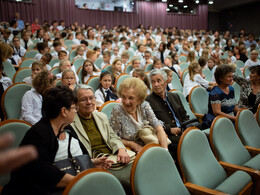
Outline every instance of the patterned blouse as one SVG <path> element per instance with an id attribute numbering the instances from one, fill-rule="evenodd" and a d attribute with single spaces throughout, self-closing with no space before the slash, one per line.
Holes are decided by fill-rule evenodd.
<path id="1" fill-rule="evenodd" d="M 233 111 L 237 103 L 235 99 L 234 92 L 234 88 L 231 86 L 229 86 L 229 94 L 225 94 L 218 86 L 214 86 L 209 95 L 210 104 L 221 104 L 221 111 L 227 114 L 234 115 Z M 212 108 L 210 105 L 210 113 L 213 114 Z"/>
<path id="2" fill-rule="evenodd" d="M 136 133 L 138 132 L 138 128 L 133 122 L 130 118 L 129 116 L 123 108 L 123 104 L 117 104 L 113 109 L 110 119 L 110 124 L 112 128 L 118 135 L 120 137 L 125 140 L 134 141 Z M 150 105 L 147 101 L 144 101 L 140 106 L 142 122 L 150 125 L 155 128 L 158 126 L 163 126 L 163 122 L 157 119 Z"/>
<path id="3" fill-rule="evenodd" d="M 236 76 L 238 75 L 233 75 L 233 78 L 236 83 L 241 86 L 240 91 L 240 98 L 238 102 L 238 107 L 241 108 L 247 108 L 251 110 L 254 114 L 257 110 L 257 108 L 260 102 L 260 92 L 257 93 L 256 96 L 255 102 L 250 102 L 250 101 L 249 97 L 252 92 L 251 86 L 250 85 L 250 81 L 242 77 Z"/>

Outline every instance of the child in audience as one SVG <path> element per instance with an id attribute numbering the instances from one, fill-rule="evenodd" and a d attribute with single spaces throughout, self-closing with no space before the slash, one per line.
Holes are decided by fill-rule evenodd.
<path id="1" fill-rule="evenodd" d="M 55 51 L 51 53 L 53 54 L 51 54 L 53 58 L 58 58 L 58 52 L 62 50 L 62 43 L 59 41 L 54 41 L 53 46 L 54 50 Z"/>
<path id="2" fill-rule="evenodd" d="M 121 56 L 122 62 L 122 70 L 123 72 L 129 60 L 130 56 L 131 55 L 127 52 L 123 52 Z"/>
<path id="3" fill-rule="evenodd" d="M 228 55 L 231 60 L 232 64 L 236 64 L 235 63 L 237 60 L 235 56 L 234 55 L 234 51 L 232 50 L 228 50 Z"/>
<path id="4" fill-rule="evenodd" d="M 144 55 L 144 59 L 141 59 L 140 63 L 141 61 L 141 67 L 143 68 L 148 64 L 152 64 L 153 63 L 153 59 L 152 61 L 151 56 L 152 58 L 151 53 L 150 51 L 145 51 Z"/>
<path id="5" fill-rule="evenodd" d="M 43 54 L 40 60 L 40 62 L 42 62 L 44 66 L 44 70 L 46 70 L 50 71 L 51 70 L 51 66 L 49 64 L 52 58 L 51 54 L 47 53 L 46 53 L 44 54 Z"/>
<path id="6" fill-rule="evenodd" d="M 73 59 L 80 58 L 84 58 L 86 61 L 86 55 L 83 54 L 85 54 L 85 50 L 84 46 L 80 45 L 82 46 L 78 46 L 76 50 L 76 54 L 77 54 L 75 58 Z"/>
<path id="7" fill-rule="evenodd" d="M 36 47 L 39 52 L 39 53 L 35 55 L 35 59 L 38 61 L 42 58 L 43 54 L 45 54 L 49 52 L 49 48 L 47 44 L 42 42 L 38 42 L 40 43 L 37 43 Z"/>
<path id="8" fill-rule="evenodd" d="M 139 68 L 140 68 L 140 60 L 138 59 L 134 59 L 132 60 L 132 64 L 133 70 L 131 71 L 130 71 L 129 75 L 131 75 L 131 77 L 134 69 Z"/>
<path id="9" fill-rule="evenodd" d="M 97 58 L 97 53 L 93 50 L 89 50 L 86 55 L 87 59 L 91 61 L 93 62 L 91 63 L 93 63 L 95 67 L 98 72 L 102 72 L 101 71 L 98 67 L 99 66 L 95 65 L 95 62 Z"/>
<path id="10" fill-rule="evenodd" d="M 61 72 L 57 74 L 56 73 L 56 77 L 57 79 L 61 79 L 62 77 L 62 73 L 64 70 L 71 69 L 72 65 L 71 67 L 71 62 L 68 60 L 61 60 L 60 63 L 59 68 Z"/>
<path id="11" fill-rule="evenodd" d="M 112 70 L 113 82 L 114 84 L 114 82 L 119 75 L 122 74 L 122 63 L 121 59 L 117 59 L 113 61 L 112 66 Z"/>
<path id="12" fill-rule="evenodd" d="M 112 64 L 113 62 L 116 58 L 120 58 L 119 49 L 118 45 L 117 47 L 116 45 L 113 49 L 113 55 L 111 56 L 111 60 Z"/>
<path id="13" fill-rule="evenodd" d="M 36 62 L 33 62 L 32 67 L 31 65 L 32 75 L 23 79 L 24 82 L 32 85 L 32 81 L 39 73 L 43 71 L 44 67 L 45 66 L 41 63 L 43 62 L 38 61 L 34 61 Z"/>
<path id="14" fill-rule="evenodd" d="M 142 68 L 137 68 L 133 70 L 133 77 L 138 78 L 144 82 L 146 84 L 147 88 L 147 94 L 150 94 L 151 90 L 150 83 L 148 77 L 145 73 L 144 69 Z"/>
<path id="15" fill-rule="evenodd" d="M 68 56 L 66 51 L 62 50 L 58 52 L 58 58 L 60 61 L 63 60 L 68 60 Z M 55 63 L 53 67 L 55 67 L 59 66 L 60 62 L 56 62 L 58 63 Z"/>
<path id="16" fill-rule="evenodd" d="M 196 60 L 195 52 L 194 51 L 190 51 L 187 58 L 187 62 L 190 66 L 191 62 L 192 62 Z"/>
<path id="17" fill-rule="evenodd" d="M 42 97 L 47 89 L 48 89 L 55 86 L 56 82 L 55 83 L 56 77 L 51 74 L 47 71 L 42 71 L 34 78 L 32 82 L 33 88 L 25 93 L 22 99 L 21 115 L 20 119 L 25 121 L 33 125 L 39 121 L 42 117 Z"/>
<path id="18" fill-rule="evenodd" d="M 26 53 L 26 49 L 22 47 L 21 47 L 20 43 L 20 39 L 18 37 L 14 37 L 12 41 L 13 43 L 14 54 L 20 56 L 18 57 L 23 58 L 25 53 Z"/>
<path id="19" fill-rule="evenodd" d="M 181 75 L 181 69 L 179 65 L 178 64 L 174 64 L 174 62 L 171 56 L 167 56 L 165 59 L 164 64 L 165 62 L 165 66 L 167 66 L 170 70 L 171 68 L 171 71 L 175 72 L 179 77 L 180 79 Z"/>
<path id="20" fill-rule="evenodd" d="M 155 59 L 153 63 L 153 67 L 151 68 L 156 69 L 154 68 L 161 69 L 163 67 L 162 63 L 160 59 Z"/>
<path id="21" fill-rule="evenodd" d="M 94 65 L 94 64 L 90 59 L 89 61 L 88 59 L 84 61 L 82 71 L 82 83 L 86 83 L 88 79 L 92 76 L 99 76 L 100 74 L 100 72 L 98 72 Z"/>
<path id="22" fill-rule="evenodd" d="M 62 72 L 62 76 L 61 81 L 63 85 L 67 86 L 71 89 L 74 90 L 76 83 L 76 76 L 73 70 L 69 69 L 67 69 Z"/>
<path id="23" fill-rule="evenodd" d="M 113 87 L 112 86 L 112 74 L 108 71 L 103 71 L 100 76 L 100 83 L 98 88 L 95 93 L 96 101 L 97 106 L 101 106 L 105 102 L 113 100 L 117 100 L 118 98 L 118 97 L 115 93 L 115 91 Z"/>
<path id="24" fill-rule="evenodd" d="M 208 70 L 213 71 L 214 66 L 215 68 L 215 63 L 213 59 L 211 58 L 209 58 L 207 65 L 206 64 L 205 69 L 210 69 Z"/>
<path id="25" fill-rule="evenodd" d="M 30 38 L 30 32 L 29 31 L 25 31 L 22 33 L 21 46 L 24 47 L 27 51 L 29 47 L 29 46 L 33 44 L 32 40 Z"/>
<path id="26" fill-rule="evenodd" d="M 111 55 L 110 51 L 104 51 L 103 54 L 103 61 L 101 65 L 101 69 L 103 69 L 106 65 L 110 64 Z"/>
<path id="27" fill-rule="evenodd" d="M 166 90 L 169 91 L 173 89 L 172 85 L 171 81 L 172 83 L 172 77 L 173 77 L 172 73 L 173 75 L 172 70 L 168 69 L 164 69 L 164 70 L 167 74 L 167 79 L 166 84 L 167 82 Z"/>

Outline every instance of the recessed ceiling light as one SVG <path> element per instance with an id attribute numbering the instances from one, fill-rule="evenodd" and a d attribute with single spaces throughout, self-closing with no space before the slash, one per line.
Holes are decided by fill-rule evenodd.
<path id="1" fill-rule="evenodd" d="M 167 0 L 162 0 L 162 2 L 167 2 Z"/>
<path id="2" fill-rule="evenodd" d="M 199 2 L 199 0 L 196 0 L 195 3 L 198 4 Z"/>
<path id="3" fill-rule="evenodd" d="M 166 8 L 166 11 L 170 11 L 170 9 L 168 8 Z"/>
<path id="4" fill-rule="evenodd" d="M 179 3 L 183 3 L 183 0 L 178 0 Z"/>
<path id="5" fill-rule="evenodd" d="M 213 0 L 211 0 L 207 3 L 212 4 L 213 4 Z"/>
<path id="6" fill-rule="evenodd" d="M 171 4 L 169 4 L 169 7 L 173 7 L 173 5 Z"/>
<path id="7" fill-rule="evenodd" d="M 187 8 L 189 6 L 185 5 L 184 4 L 183 8 Z"/>

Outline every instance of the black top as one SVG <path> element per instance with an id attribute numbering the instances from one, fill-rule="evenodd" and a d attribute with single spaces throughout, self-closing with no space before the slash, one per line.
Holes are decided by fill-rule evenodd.
<path id="1" fill-rule="evenodd" d="M 40 121 L 30 128 L 21 142 L 20 146 L 29 145 L 35 146 L 38 152 L 38 159 L 22 167 L 15 171 L 11 175 L 11 180 L 9 184 L 5 186 L 2 194 L 38 194 L 50 194 L 51 191 L 55 190 L 55 187 L 65 174 L 53 165 L 54 161 L 58 148 L 58 141 L 49 120 L 43 117 Z M 78 140 L 78 138 L 72 127 L 69 126 L 65 129 L 70 129 L 72 137 Z M 79 142 L 83 154 L 87 154 L 88 152 L 80 141 Z"/>

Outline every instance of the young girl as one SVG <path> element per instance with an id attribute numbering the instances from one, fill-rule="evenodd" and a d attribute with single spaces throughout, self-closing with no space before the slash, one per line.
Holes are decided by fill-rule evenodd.
<path id="1" fill-rule="evenodd" d="M 91 60 L 85 60 L 83 64 L 82 73 L 82 83 L 86 83 L 88 79 L 92 76 L 98 76 L 100 75 L 100 71 L 99 73 Z"/>
<path id="2" fill-rule="evenodd" d="M 174 60 L 170 57 L 172 56 L 167 56 L 165 59 L 165 66 L 166 66 L 170 69 L 172 69 L 170 70 L 174 72 L 180 77 L 181 75 L 181 69 L 179 65 L 178 64 L 174 64 Z"/>
<path id="3" fill-rule="evenodd" d="M 188 96 L 192 88 L 196 86 L 201 86 L 208 89 L 209 85 L 214 84 L 204 79 L 203 78 L 200 73 L 201 73 L 201 67 L 198 62 L 192 62 L 188 69 L 189 73 L 185 78 L 184 83 L 183 91 L 184 95 L 188 101 Z"/>
<path id="4" fill-rule="evenodd" d="M 115 81 L 117 77 L 121 74 L 122 74 L 122 63 L 121 59 L 117 59 L 113 61 L 112 66 L 112 70 L 113 80 Z"/>
<path id="5" fill-rule="evenodd" d="M 101 106 L 105 102 L 112 100 L 117 100 L 118 98 L 118 96 L 116 95 L 114 90 L 112 86 L 112 77 L 111 73 L 107 71 L 103 71 L 100 76 L 100 83 L 98 88 L 95 93 L 96 101 L 97 106 Z"/>
<path id="6" fill-rule="evenodd" d="M 76 76 L 73 70 L 69 69 L 67 69 L 62 72 L 62 76 L 61 81 L 63 85 L 67 86 L 71 89 L 74 90 L 74 89 L 76 82 Z"/>
<path id="7" fill-rule="evenodd" d="M 206 64 L 205 68 L 211 70 L 209 71 L 213 71 L 214 66 L 215 68 L 215 63 L 213 59 L 211 58 L 209 58 L 207 65 Z"/>
<path id="8" fill-rule="evenodd" d="M 133 73 L 133 77 L 141 79 L 146 85 L 147 87 L 147 94 L 150 94 L 151 89 L 149 80 L 146 74 L 145 73 L 144 69 L 140 68 L 135 68 L 137 69 L 134 69 Z"/>
<path id="9" fill-rule="evenodd" d="M 153 63 L 153 69 L 158 68 L 156 69 L 161 69 L 163 67 L 162 63 L 160 59 L 155 59 Z"/>
<path id="10" fill-rule="evenodd" d="M 173 75 L 172 70 L 168 69 L 164 69 L 164 70 L 167 74 L 167 79 L 166 84 L 167 82 L 166 90 L 169 91 L 173 89 L 171 82 L 172 82 L 172 73 Z"/>
<path id="11" fill-rule="evenodd" d="M 190 51 L 187 58 L 187 62 L 190 66 L 191 62 L 192 62 L 196 60 L 195 56 L 196 57 L 195 55 L 195 51 Z"/>
<path id="12" fill-rule="evenodd" d="M 78 46 L 76 50 L 76 54 L 77 54 L 75 58 L 74 59 L 78 58 L 82 58 L 86 59 L 85 50 L 84 46 L 80 45 L 82 46 Z"/>
<path id="13" fill-rule="evenodd" d="M 23 79 L 24 82 L 32 85 L 32 81 L 36 76 L 37 75 L 41 72 L 43 71 L 44 67 L 44 66 L 40 61 L 37 61 L 33 62 L 31 69 L 32 71 L 32 75 Z"/>

